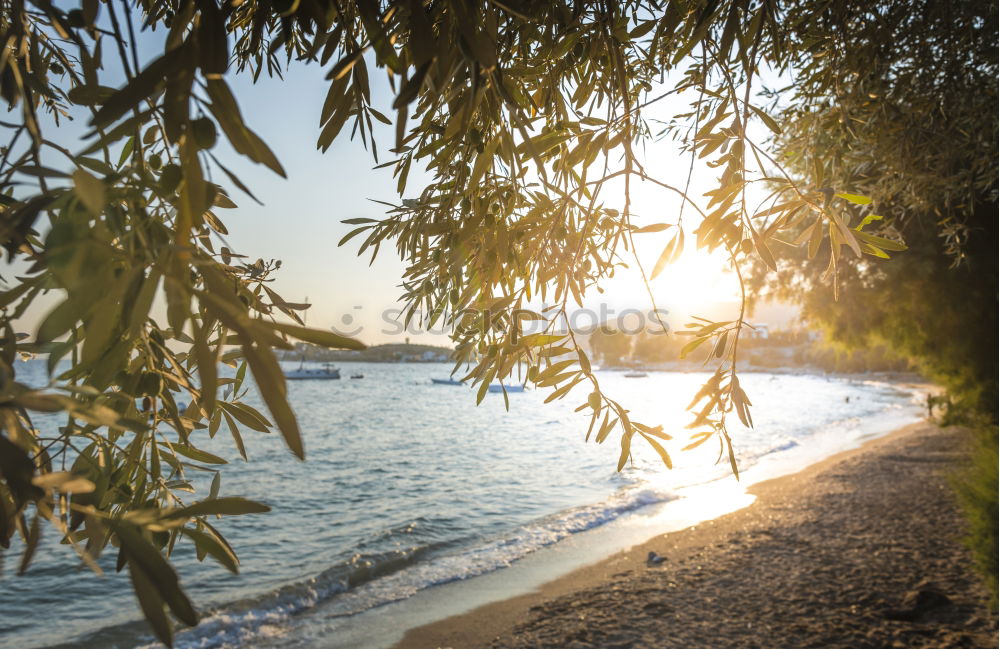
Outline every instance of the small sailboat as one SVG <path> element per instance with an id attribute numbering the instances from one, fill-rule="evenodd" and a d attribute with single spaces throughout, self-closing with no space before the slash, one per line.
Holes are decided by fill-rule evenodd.
<path id="1" fill-rule="evenodd" d="M 306 380 L 310 379 L 321 380 L 341 379 L 340 369 L 334 367 L 329 363 L 325 363 L 319 368 L 308 368 L 304 367 L 304 354 L 303 359 L 298 369 L 284 372 L 286 380 Z"/>
<path id="2" fill-rule="evenodd" d="M 524 385 L 505 385 L 498 383 L 490 384 L 488 388 L 488 392 L 493 393 L 500 393 L 504 392 L 511 393 L 524 392 L 525 388 Z"/>
<path id="3" fill-rule="evenodd" d="M 306 349 L 303 347 L 302 355 L 298 369 L 284 372 L 286 380 L 332 380 L 341 378 L 340 369 L 333 367 L 331 363 L 325 363 L 319 368 L 305 368 Z M 306 301 L 308 304 L 308 297 Z"/>
<path id="4" fill-rule="evenodd" d="M 462 381 L 450 378 L 446 379 L 435 378 L 431 378 L 432 384 L 441 385 L 463 385 Z"/>

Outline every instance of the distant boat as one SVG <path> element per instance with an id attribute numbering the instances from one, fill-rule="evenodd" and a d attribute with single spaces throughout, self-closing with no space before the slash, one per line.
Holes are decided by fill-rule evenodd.
<path id="1" fill-rule="evenodd" d="M 302 355 L 298 369 L 284 372 L 286 380 L 339 380 L 341 377 L 339 369 L 335 368 L 329 363 L 324 363 L 320 369 L 305 368 L 306 350 L 305 346 L 302 347 Z M 308 304 L 308 296 L 304 301 Z M 305 318 L 302 322 L 305 323 Z"/>
<path id="2" fill-rule="evenodd" d="M 525 390 L 524 385 L 502 385 L 499 383 L 495 383 L 488 386 L 488 392 L 493 393 L 503 393 L 505 388 L 507 393 L 524 392 Z M 431 380 L 433 384 L 440 385 L 464 385 L 464 382 L 456 379 L 444 379 L 432 378 Z"/>
<path id="3" fill-rule="evenodd" d="M 644 378 L 648 376 L 648 374 L 644 372 L 638 371 L 631 372 L 624 373 L 624 377 L 629 378 Z"/>
<path id="4" fill-rule="evenodd" d="M 350 379 L 363 379 L 364 377 L 364 375 L 359 373 L 357 374 L 352 374 L 350 377 Z"/>
<path id="5" fill-rule="evenodd" d="M 284 372 L 286 380 L 326 380 L 341 379 L 340 370 L 331 366 L 329 363 L 325 363 L 321 368 L 311 369 L 313 368 L 305 368 L 303 364 L 297 369 Z"/>
<path id="6" fill-rule="evenodd" d="M 525 389 L 523 385 L 512 385 L 490 384 L 487 390 L 491 393 L 500 393 L 505 391 L 508 393 L 524 392 Z"/>

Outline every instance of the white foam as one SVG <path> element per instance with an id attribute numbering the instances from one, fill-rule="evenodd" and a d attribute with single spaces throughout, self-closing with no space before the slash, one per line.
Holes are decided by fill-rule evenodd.
<path id="1" fill-rule="evenodd" d="M 506 567 L 528 554 L 555 543 L 571 535 L 597 527 L 643 507 L 672 500 L 672 495 L 646 488 L 622 490 L 611 499 L 602 503 L 575 508 L 520 527 L 508 535 L 491 540 L 461 552 L 438 557 L 429 561 L 416 564 L 387 576 L 362 585 L 341 595 L 332 604 L 339 615 L 351 615 L 373 607 L 412 596 L 419 591 L 429 587 L 473 577 Z"/>
<path id="2" fill-rule="evenodd" d="M 273 593 L 246 611 L 222 610 L 207 615 L 196 628 L 178 634 L 174 645 L 179 649 L 236 649 L 253 645 L 252 640 L 284 634 L 290 618 L 329 600 L 331 616 L 347 616 L 378 606 L 410 597 L 421 590 L 437 585 L 470 578 L 503 568 L 531 553 L 574 534 L 595 528 L 641 508 L 671 500 L 675 496 L 648 488 L 625 488 L 604 502 L 571 509 L 517 528 L 508 534 L 459 551 L 414 564 L 351 589 L 347 588 L 346 579 L 324 583 L 317 579 Z M 153 642 L 140 645 L 135 649 L 154 649 L 162 645 Z"/>

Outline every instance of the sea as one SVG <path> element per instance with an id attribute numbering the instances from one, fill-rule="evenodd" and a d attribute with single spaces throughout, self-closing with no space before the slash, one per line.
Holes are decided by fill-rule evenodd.
<path id="1" fill-rule="evenodd" d="M 791 373 L 747 373 L 740 380 L 753 404 L 754 429 L 743 428 L 733 416 L 731 431 L 741 474 L 738 482 L 714 439 L 689 452 L 686 405 L 708 375 L 703 372 L 649 372 L 646 377 L 628 379 L 622 371 L 597 371 L 603 389 L 630 409 L 630 418 L 662 427 L 675 438 L 666 444 L 676 467 L 668 471 L 658 456 L 636 439 L 633 461 L 620 473 L 615 470 L 620 447 L 615 433 L 602 445 L 584 440 L 589 417 L 573 411 L 586 399 L 585 390 L 546 405 L 547 390 L 488 395 L 477 407 L 474 390 L 464 385 L 433 385 L 431 378 L 448 378 L 452 366 L 438 363 L 386 364 L 344 362 L 341 380 L 289 382 L 289 396 L 302 428 L 307 458 L 300 462 L 287 449 L 279 435 L 244 431 L 249 461 L 242 461 L 224 425 L 213 440 L 199 430 L 202 447 L 229 460 L 221 469 L 221 495 L 239 495 L 270 504 L 270 513 L 226 518 L 216 524 L 241 558 L 241 573 L 235 576 L 208 559 L 200 564 L 192 548 L 180 542 L 171 558 L 203 621 L 196 629 L 179 630 L 174 645 L 182 649 L 390 647 L 411 627 L 535 587 L 539 583 L 668 530 L 682 528 L 753 502 L 745 488 L 754 482 L 792 472 L 920 419 L 923 393 L 917 386 L 880 380 Z M 144 623 L 126 574 L 115 572 L 113 547 L 100 558 L 104 576 L 95 575 L 49 527 L 27 575 L 16 576 L 18 542 L 8 551 L 0 578 L 0 648 L 72 647 L 130 649 L 159 646 Z M 46 384 L 43 361 L 19 364 L 17 379 L 30 385 Z M 213 474 L 193 471 L 187 476 L 205 495 Z M 41 428 L 60 425 L 60 418 L 44 417 L 35 422 Z M 246 400 L 266 412 L 253 391 Z"/>

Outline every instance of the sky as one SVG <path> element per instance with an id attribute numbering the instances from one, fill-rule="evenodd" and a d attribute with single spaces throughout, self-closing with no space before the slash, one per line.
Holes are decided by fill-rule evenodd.
<path id="1" fill-rule="evenodd" d="M 359 140 L 349 141 L 347 126 L 325 155 L 315 147 L 320 130 L 319 115 L 330 83 L 324 79 L 326 69 L 315 64 L 293 63 L 281 79 L 263 76 L 254 84 L 249 74 L 228 73 L 227 78 L 239 102 L 246 123 L 268 143 L 287 171 L 287 180 L 235 153 L 222 136 L 213 153 L 251 188 L 264 205 L 259 205 L 233 188 L 229 192 L 239 207 L 219 212 L 230 233 L 226 238 L 231 249 L 250 258 L 281 259 L 282 266 L 271 286 L 288 301 L 312 303 L 306 317 L 310 327 L 331 328 L 371 344 L 404 341 L 447 345 L 444 333 L 405 331 L 395 318 L 401 307 L 399 286 L 404 267 L 392 247 L 384 246 L 376 260 L 355 255 L 360 238 L 338 248 L 338 242 L 353 226 L 343 225 L 342 220 L 360 217 L 381 218 L 386 208 L 373 200 L 398 201 L 391 169 L 373 170 L 374 160 Z M 721 318 L 733 312 L 739 287 L 723 255 L 695 251 L 692 237 L 680 262 L 666 269 L 651 285 L 658 306 L 669 311 L 668 322 L 674 330 L 695 315 Z M 585 301 L 582 319 L 613 320 L 625 309 L 650 310 L 649 300 L 634 262 L 631 267 L 603 285 L 604 293 L 592 292 Z M 679 198 L 648 183 L 633 183 L 632 202 L 636 225 L 676 221 Z M 685 183 L 690 158 L 681 155 L 675 142 L 648 142 L 644 148 L 645 164 L 651 175 L 681 188 Z M 653 266 L 671 232 L 637 235 L 637 255 L 647 271 Z M 385 77 L 370 66 L 374 106 L 389 116 L 392 97 Z M 698 164 L 692 182 L 692 193 L 699 195 L 713 185 L 716 173 Z M 656 105 L 649 115 L 662 118 L 688 110 L 687 100 Z M 142 55 L 149 60 L 161 46 L 162 32 L 141 37 Z M 391 127 L 376 125 L 383 162 L 394 137 Z M 785 306 L 769 312 L 770 325 L 787 325 L 795 311 Z M 620 184 L 617 193 L 603 193 L 607 206 L 621 209 L 625 194 Z M 408 183 L 413 196 L 420 192 L 424 176 L 415 168 Z M 79 138 L 83 130 L 78 125 L 65 129 L 59 137 Z M 45 313 L 37 308 L 25 320 L 35 320 Z M 694 217 L 685 222 L 696 226 Z"/>

